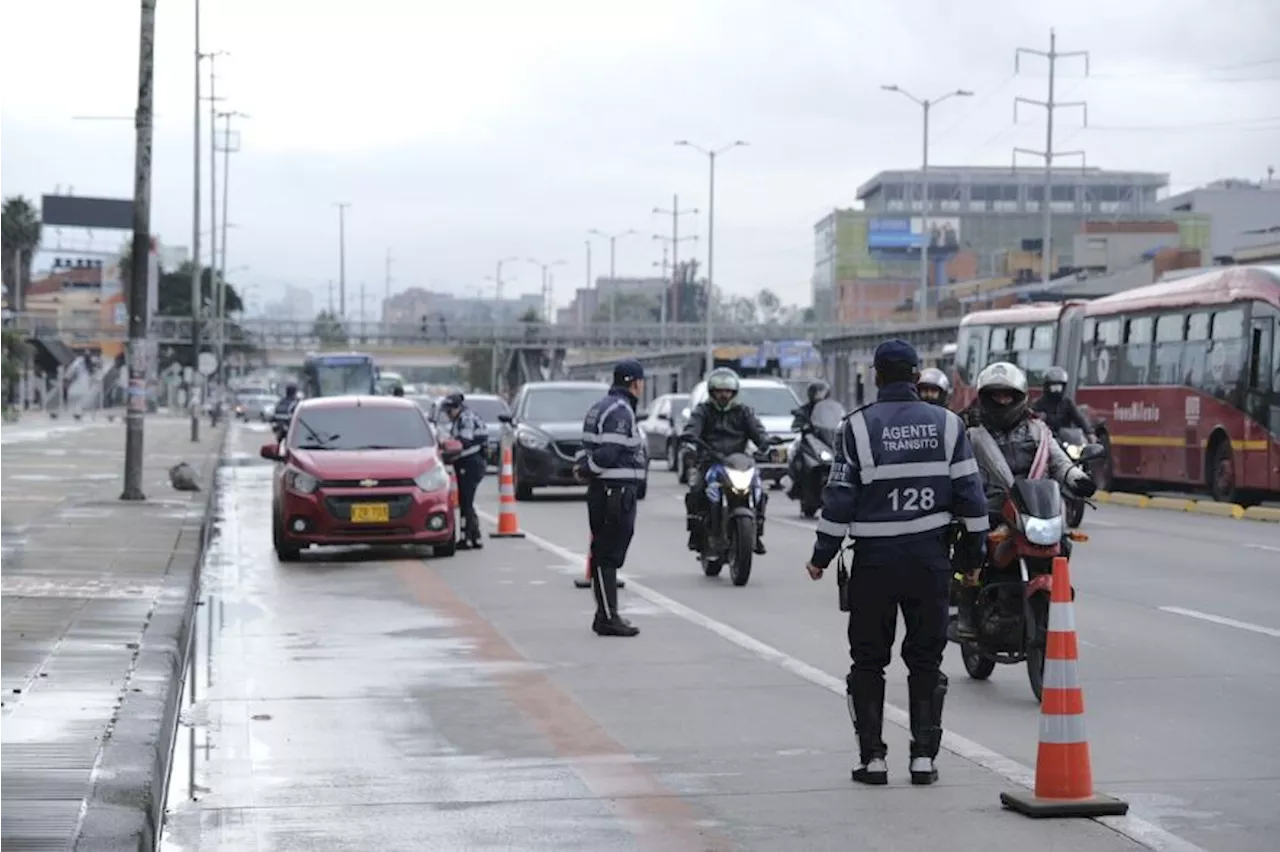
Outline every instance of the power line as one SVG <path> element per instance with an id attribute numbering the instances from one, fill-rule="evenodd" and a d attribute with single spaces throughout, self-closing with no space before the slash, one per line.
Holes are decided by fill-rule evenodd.
<path id="1" fill-rule="evenodd" d="M 1266 130 L 1275 128 L 1269 125 L 1280 121 L 1280 115 L 1250 119 L 1244 119 L 1178 124 L 1148 125 L 1092 125 L 1085 129 L 1093 131 L 1128 132 L 1203 130 Z"/>

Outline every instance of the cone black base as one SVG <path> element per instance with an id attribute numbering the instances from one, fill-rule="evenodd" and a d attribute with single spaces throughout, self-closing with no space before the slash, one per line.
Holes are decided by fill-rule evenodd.
<path id="1" fill-rule="evenodd" d="M 1002 792 L 999 799 L 1005 807 L 1031 818 L 1051 818 L 1074 817 L 1093 818 L 1105 816 L 1123 816 L 1128 812 L 1129 806 L 1127 802 L 1097 793 L 1084 799 L 1047 799 L 1036 797 L 1032 791 Z"/>
<path id="2" fill-rule="evenodd" d="M 505 533 L 495 532 L 491 532 L 489 535 L 490 538 L 526 538 L 525 533 L 520 531 L 510 532 Z"/>
<path id="3" fill-rule="evenodd" d="M 574 580 L 575 587 L 581 589 L 587 589 L 591 588 L 591 580 L 579 578 Z M 616 587 L 622 589 L 626 587 L 625 580 L 619 579 L 616 582 Z"/>

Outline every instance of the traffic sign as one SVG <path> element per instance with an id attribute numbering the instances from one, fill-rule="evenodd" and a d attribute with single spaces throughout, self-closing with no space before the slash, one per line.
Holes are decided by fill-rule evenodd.
<path id="1" fill-rule="evenodd" d="M 198 359 L 198 370 L 200 374 L 207 377 L 216 372 L 217 366 L 217 358 L 213 353 L 207 352 L 200 352 Z"/>

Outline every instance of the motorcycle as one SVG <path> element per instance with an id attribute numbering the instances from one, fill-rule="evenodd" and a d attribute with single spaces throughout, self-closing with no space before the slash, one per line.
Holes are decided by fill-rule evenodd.
<path id="1" fill-rule="evenodd" d="M 1089 446 L 1083 431 L 1077 427 L 1062 427 L 1056 437 L 1068 457 L 1092 476 L 1093 472 L 1087 462 L 1082 458 L 1085 448 Z M 1078 528 L 1083 522 L 1086 507 L 1097 508 L 1093 502 L 1076 494 L 1063 486 L 1062 492 L 1065 503 L 1067 524 L 1072 528 Z"/>
<path id="2" fill-rule="evenodd" d="M 695 438 L 686 437 L 682 441 L 693 445 L 712 458 L 714 463 L 707 469 L 705 493 L 708 505 L 708 515 L 700 528 L 698 555 L 704 576 L 718 578 L 725 564 L 729 564 L 731 580 L 735 586 L 745 586 L 750 579 L 757 533 L 757 512 L 763 509 L 767 501 L 755 459 L 747 453 L 720 454 L 705 442 Z M 784 439 L 775 437 L 770 444 L 782 443 Z"/>
<path id="3" fill-rule="evenodd" d="M 794 479 L 788 496 L 800 502 L 801 516 L 811 518 L 821 509 L 823 492 L 834 458 L 834 448 L 838 439 L 838 431 L 846 412 L 842 405 L 835 400 L 827 399 L 818 403 L 800 429 L 800 433 L 793 443 L 790 454 L 792 461 L 790 474 Z M 792 414 L 798 417 L 802 411 L 798 409 Z"/>
<path id="4" fill-rule="evenodd" d="M 970 678 L 988 680 L 997 665 L 1026 663 L 1029 682 L 1037 701 L 1042 700 L 1053 560 L 1060 556 L 1070 557 L 1071 541 L 1087 541 L 1087 536 L 1067 530 L 1064 523 L 1063 498 L 1057 481 L 1019 477 L 1014 481 L 1002 509 L 1003 523 L 988 534 L 988 556 L 973 612 L 978 634 L 976 639 L 962 639 L 956 635 L 954 619 L 949 626 L 948 638 L 960 645 L 962 660 Z M 1104 451 L 1098 445 L 1087 445 L 1079 454 L 1084 461 L 1100 457 Z M 958 571 L 953 579 L 958 586 L 966 580 Z"/>

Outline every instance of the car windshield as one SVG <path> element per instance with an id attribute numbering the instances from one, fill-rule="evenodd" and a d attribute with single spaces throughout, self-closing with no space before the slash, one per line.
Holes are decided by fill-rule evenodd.
<path id="1" fill-rule="evenodd" d="M 594 403 L 601 399 L 608 390 L 603 386 L 597 387 L 565 388 L 548 388 L 529 391 L 524 407 L 523 419 L 534 422 L 560 422 L 581 421 Z"/>
<path id="2" fill-rule="evenodd" d="M 502 399 L 495 397 L 467 397 L 464 404 L 488 424 L 497 423 L 499 415 L 508 413 L 508 407 Z"/>
<path id="3" fill-rule="evenodd" d="M 343 450 L 416 449 L 435 446 L 434 435 L 419 410 L 409 408 L 376 406 L 351 406 L 347 407 L 317 407 L 299 411 L 290 438 L 292 448 L 308 450 Z"/>
<path id="4" fill-rule="evenodd" d="M 799 401 L 790 389 L 785 386 L 742 386 L 738 395 L 739 402 L 752 408 L 757 416 L 791 416 L 791 412 L 800 405 Z"/>

